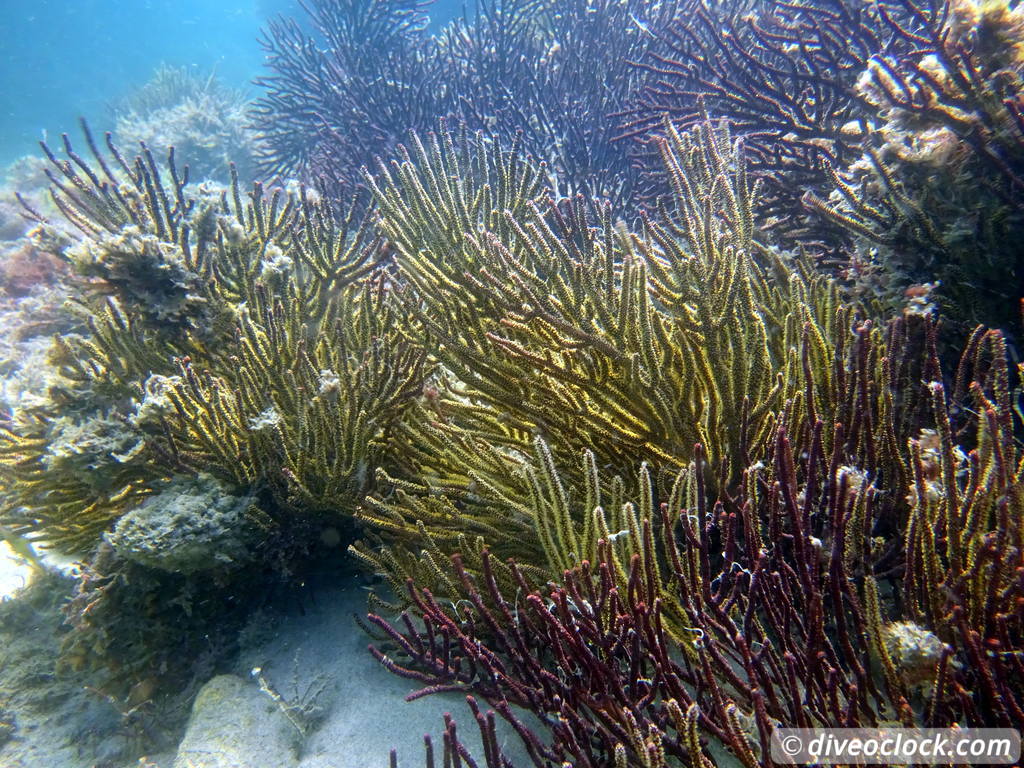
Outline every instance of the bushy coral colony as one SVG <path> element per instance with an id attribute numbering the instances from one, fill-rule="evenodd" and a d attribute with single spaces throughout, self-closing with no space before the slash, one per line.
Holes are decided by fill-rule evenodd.
<path id="1" fill-rule="evenodd" d="M 491 768 L 512 765 L 499 750 L 494 713 L 512 723 L 535 766 L 767 766 L 772 732 L 780 726 L 1024 726 L 1024 488 L 1019 350 L 1024 227 L 1024 6 L 999 0 L 664 0 L 489 0 L 436 35 L 427 32 L 424 3 L 378 0 L 310 0 L 306 19 L 275 21 L 265 35 L 269 70 L 252 113 L 266 182 L 189 183 L 188 154 L 83 137 L 85 150 L 47 148 L 54 215 L 25 202 L 39 244 L 76 271 L 75 330 L 54 338 L 47 394 L 10 411 L 0 433 L 3 536 L 83 558 L 64 656 L 127 713 L 188 672 L 170 646 L 188 647 L 189 632 L 228 626 L 217 595 L 241 595 L 269 571 L 286 575 L 342 530 L 355 559 L 381 578 L 368 624 L 381 663 L 432 691 L 465 691 Z M 449 719 L 442 764 L 474 765 Z"/>
<path id="2" fill-rule="evenodd" d="M 117 103 L 114 110 L 114 135 L 120 146 L 135 147 L 142 143 L 156 147 L 174 146 L 180 155 L 187 158 L 194 179 L 229 181 L 229 169 L 232 163 L 243 178 L 252 178 L 256 159 L 256 136 L 248 118 L 248 101 L 244 93 L 225 87 L 212 75 L 201 77 L 192 70 L 161 65 L 150 80 Z"/>

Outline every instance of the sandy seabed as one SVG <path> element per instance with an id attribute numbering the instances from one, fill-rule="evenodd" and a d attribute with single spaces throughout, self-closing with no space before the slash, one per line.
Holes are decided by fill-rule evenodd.
<path id="1" fill-rule="evenodd" d="M 62 616 L 60 608 L 72 586 L 71 580 L 55 574 L 29 589 L 22 589 L 28 571 L 7 553 L 0 561 L 0 584 L 13 586 L 0 609 L 0 720 L 12 726 L 0 732 L 0 768 L 125 768 L 142 765 L 154 768 L 387 768 L 390 748 L 396 749 L 401 767 L 416 768 L 423 765 L 423 735 L 429 733 L 440 750 L 444 713 L 451 712 L 460 724 L 459 733 L 472 753 L 482 756 L 475 724 L 461 694 L 428 696 L 410 703 L 403 698 L 417 686 L 386 671 L 367 649 L 371 640 L 353 618 L 366 613 L 366 593 L 359 574 L 318 590 L 288 608 L 258 609 L 240 637 L 240 649 L 233 662 L 218 671 L 201 690 L 179 747 L 125 761 L 127 735 L 113 707 L 69 676 L 54 674 Z M 524 750 L 510 727 L 499 729 L 505 751 L 516 765 L 526 765 Z M 288 707 L 308 708 L 310 716 L 289 717 Z"/>

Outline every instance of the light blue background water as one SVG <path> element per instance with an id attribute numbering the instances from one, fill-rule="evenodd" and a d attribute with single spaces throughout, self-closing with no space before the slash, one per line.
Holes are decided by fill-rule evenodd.
<path id="1" fill-rule="evenodd" d="M 0 168 L 23 154 L 37 152 L 36 142 L 45 134 L 55 141 L 61 132 L 77 133 L 77 118 L 84 115 L 97 130 L 106 129 L 110 104 L 148 80 L 160 63 L 191 66 L 204 73 L 215 70 L 225 84 L 257 94 L 250 82 L 260 71 L 264 54 L 258 42 L 261 27 L 274 13 L 296 13 L 297 0 L 0 0 Z M 440 0 L 431 11 L 436 22 L 451 17 L 461 0 Z"/>

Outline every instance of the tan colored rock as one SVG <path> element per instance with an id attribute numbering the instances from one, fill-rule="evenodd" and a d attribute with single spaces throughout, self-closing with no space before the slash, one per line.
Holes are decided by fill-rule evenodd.
<path id="1" fill-rule="evenodd" d="M 200 691 L 194 704 L 189 723 L 172 768 L 292 768 L 297 765 L 296 748 L 298 733 L 273 700 L 253 684 L 233 675 L 221 675 L 210 680 Z"/>

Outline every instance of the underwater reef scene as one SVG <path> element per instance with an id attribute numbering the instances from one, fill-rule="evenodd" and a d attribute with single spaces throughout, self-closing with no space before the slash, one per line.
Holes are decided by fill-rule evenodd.
<path id="1" fill-rule="evenodd" d="M 771 766 L 771 734 L 780 727 L 1024 727 L 1024 465 L 1021 339 L 1024 292 L 1024 4 L 1004 0 L 481 0 L 445 25 L 429 24 L 430 4 L 416 0 L 309 0 L 264 27 L 265 67 L 248 96 L 192 70 L 160 66 L 149 83 L 111 107 L 109 133 L 82 124 L 11 168 L 0 204 L 2 342 L 0 436 L 0 534 L 33 579 L 0 606 L 0 764 L 33 765 L 29 743 L 60 718 L 83 766 L 385 766 L 324 747 L 332 658 L 294 653 L 294 678 L 264 670 L 260 648 L 293 652 L 278 632 L 328 635 L 395 679 L 373 702 L 374 730 L 400 729 L 402 701 L 456 695 L 421 754 L 391 752 L 390 765 L 491 768 Z"/>

